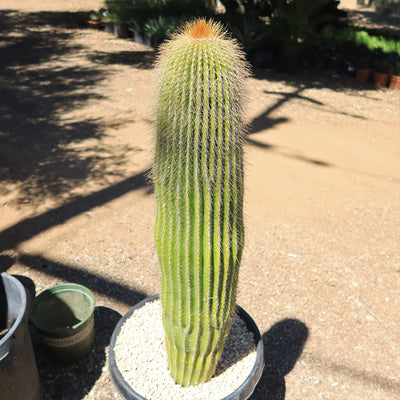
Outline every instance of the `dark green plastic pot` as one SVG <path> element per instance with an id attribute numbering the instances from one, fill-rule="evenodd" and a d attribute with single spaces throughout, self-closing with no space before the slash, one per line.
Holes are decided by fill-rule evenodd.
<path id="1" fill-rule="evenodd" d="M 79 361 L 85 358 L 90 352 L 92 348 L 94 340 L 94 317 L 95 299 L 93 293 L 86 287 L 78 284 L 70 283 L 65 284 L 61 284 L 43 291 L 35 300 L 32 309 L 31 320 L 33 324 L 38 330 L 41 341 L 47 352 L 54 360 L 63 363 L 71 363 Z"/>

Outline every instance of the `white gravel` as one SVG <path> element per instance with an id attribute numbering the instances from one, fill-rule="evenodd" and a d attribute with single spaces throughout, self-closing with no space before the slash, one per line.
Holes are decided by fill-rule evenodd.
<path id="1" fill-rule="evenodd" d="M 148 303 L 134 312 L 123 324 L 117 337 L 114 350 L 117 366 L 124 379 L 132 388 L 136 392 L 148 400 L 217 400 L 226 397 L 240 386 L 249 375 L 255 363 L 256 357 L 255 341 L 253 334 L 249 332 L 243 320 L 235 316 L 226 342 L 225 347 L 217 368 L 217 372 L 210 382 L 184 388 L 174 382 L 167 367 L 167 356 L 165 346 L 161 312 L 161 302 L 157 300 Z"/>

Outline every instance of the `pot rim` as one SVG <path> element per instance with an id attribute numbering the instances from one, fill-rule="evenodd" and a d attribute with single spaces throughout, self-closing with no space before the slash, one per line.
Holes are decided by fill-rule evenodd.
<path id="1" fill-rule="evenodd" d="M 92 317 L 95 309 L 95 299 L 93 294 L 91 290 L 85 286 L 75 283 L 62 283 L 47 289 L 43 290 L 35 299 L 33 303 L 30 318 L 30 320 L 35 327 L 40 331 L 46 333 L 60 333 L 75 330 L 86 324 Z M 89 304 L 90 308 L 88 314 L 84 319 L 72 326 L 64 328 L 54 329 L 50 329 L 40 326 L 35 319 L 35 311 L 38 304 L 51 294 L 57 294 L 63 292 L 77 292 L 82 294 L 89 300 Z"/>
<path id="2" fill-rule="evenodd" d="M 232 391 L 232 393 L 220 400 L 243 400 L 248 399 L 253 392 L 257 384 L 261 377 L 264 366 L 264 354 L 263 341 L 257 325 L 247 312 L 236 304 L 236 311 L 238 315 L 246 324 L 248 329 L 253 333 L 256 345 L 256 360 L 250 373 L 239 387 Z M 117 337 L 122 326 L 129 317 L 139 308 L 145 305 L 145 303 L 154 301 L 159 299 L 160 295 L 158 294 L 144 299 L 131 308 L 119 321 L 114 330 L 110 341 L 109 356 L 109 371 L 111 380 L 120 395 L 126 400 L 132 399 L 139 400 L 148 400 L 135 391 L 125 380 L 120 372 L 116 363 L 114 349 Z M 252 386 L 249 385 L 253 382 Z"/>
<path id="3" fill-rule="evenodd" d="M 18 279 L 13 276 L 4 272 L 0 274 L 0 278 L 4 283 L 4 280 L 9 280 L 11 283 L 16 285 L 21 300 L 21 304 L 20 311 L 16 319 L 7 333 L 0 341 L 0 346 L 6 343 L 14 336 L 15 332 L 20 325 L 24 318 L 26 314 L 27 306 L 27 295 L 24 287 Z M 2 355 L 0 353 L 0 360 L 9 353 Z"/>

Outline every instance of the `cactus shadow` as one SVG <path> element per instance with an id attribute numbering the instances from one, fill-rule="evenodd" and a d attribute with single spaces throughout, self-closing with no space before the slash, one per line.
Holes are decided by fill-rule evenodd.
<path id="1" fill-rule="evenodd" d="M 302 321 L 295 319 L 284 319 L 271 327 L 271 329 L 264 333 L 262 337 L 264 346 L 264 370 L 259 382 L 254 392 L 249 400 L 284 400 L 286 392 L 285 380 L 285 376 L 292 371 L 297 361 L 301 355 L 309 334 L 308 328 Z"/>

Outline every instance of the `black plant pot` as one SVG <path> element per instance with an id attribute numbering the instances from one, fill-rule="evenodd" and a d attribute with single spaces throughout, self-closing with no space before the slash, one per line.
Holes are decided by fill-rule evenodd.
<path id="1" fill-rule="evenodd" d="M 158 49 L 159 46 L 163 43 L 164 39 L 164 38 L 157 36 L 151 36 L 151 45 L 154 49 Z"/>
<path id="2" fill-rule="evenodd" d="M 114 23 L 112 22 L 105 22 L 104 26 L 105 30 L 105 32 L 110 34 L 114 34 Z"/>
<path id="3" fill-rule="evenodd" d="M 291 48 L 287 49 L 283 49 L 279 56 L 278 65 L 279 70 L 284 73 L 289 74 L 295 74 L 299 72 L 300 64 L 300 50 L 297 48 Z"/>
<path id="4" fill-rule="evenodd" d="M 273 52 L 269 50 L 263 49 L 259 49 L 249 52 L 249 58 L 251 62 L 255 68 L 268 68 L 273 67 L 275 60 L 275 58 Z"/>
<path id="5" fill-rule="evenodd" d="M 130 35 L 129 28 L 128 30 L 128 25 L 125 23 L 114 23 L 114 33 L 115 37 L 120 38 L 128 38 Z"/>
<path id="6" fill-rule="evenodd" d="M 229 395 L 220 400 L 245 400 L 249 398 L 253 392 L 262 374 L 264 364 L 263 355 L 264 351 L 263 346 L 263 342 L 257 326 L 247 312 L 237 305 L 236 311 L 238 315 L 245 323 L 249 331 L 253 333 L 256 345 L 256 360 L 250 374 L 239 388 L 238 388 Z M 116 356 L 114 350 L 117 338 L 122 326 L 131 315 L 139 308 L 150 302 L 157 300 L 160 296 L 158 295 L 146 299 L 131 308 L 121 319 L 117 325 L 113 333 L 110 344 L 109 357 L 109 370 L 111 379 L 118 392 L 124 400 L 147 400 L 133 389 L 124 379 L 118 368 L 116 361 Z"/>
<path id="7" fill-rule="evenodd" d="M 145 32 L 136 31 L 133 32 L 134 41 L 139 44 L 143 44 L 149 47 L 152 46 L 152 36 Z"/>
<path id="8" fill-rule="evenodd" d="M 28 301 L 26 292 L 24 286 L 15 278 L 3 272 L 0 276 L 0 332 L 0 375 L 0 396 L 1 400 L 40 400 L 42 397 L 42 391 L 38 372 L 30 335 L 28 328 Z"/>

